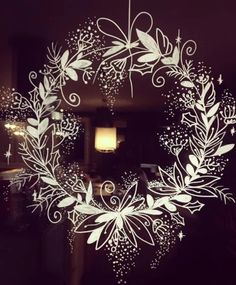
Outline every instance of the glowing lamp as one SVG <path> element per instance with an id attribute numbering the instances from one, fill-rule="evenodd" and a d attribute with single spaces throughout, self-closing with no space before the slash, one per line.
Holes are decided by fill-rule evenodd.
<path id="1" fill-rule="evenodd" d="M 112 152 L 116 149 L 117 145 L 117 141 L 116 128 L 107 128 L 109 127 L 104 128 L 104 127 L 102 128 L 98 127 L 97 129 L 96 127 L 95 138 L 95 148 L 97 151 L 104 152 Z"/>

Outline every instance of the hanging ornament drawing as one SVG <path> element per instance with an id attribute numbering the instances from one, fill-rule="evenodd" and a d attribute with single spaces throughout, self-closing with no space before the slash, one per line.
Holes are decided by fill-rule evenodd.
<path id="1" fill-rule="evenodd" d="M 176 40 L 173 44 L 159 27 L 153 27 L 153 18 L 149 13 L 141 12 L 131 21 L 131 4 L 129 0 L 128 23 L 128 32 L 123 31 L 117 23 L 107 18 L 100 18 L 96 21 L 89 20 L 86 27 L 81 27 L 67 39 L 68 49 L 52 44 L 47 53 L 48 62 L 40 72 L 30 72 L 29 77 L 32 89 L 27 96 L 14 92 L 13 109 L 29 113 L 25 134 L 19 148 L 19 152 L 26 166 L 26 170 L 18 175 L 14 181 L 20 186 L 29 180 L 32 185 L 33 193 L 33 210 L 46 211 L 49 222 L 58 223 L 66 216 L 71 222 L 73 234 L 87 233 L 87 244 L 92 244 L 96 250 L 105 250 L 114 270 L 118 284 L 125 284 L 126 280 L 125 276 L 130 269 L 135 266 L 135 257 L 142 254 L 141 245 L 145 244 L 154 248 L 155 256 L 151 262 L 151 267 L 155 268 L 159 263 L 161 258 L 173 247 L 176 241 L 191 238 L 184 233 L 185 220 L 181 209 L 185 209 L 192 214 L 201 210 L 207 198 L 219 198 L 225 203 L 235 201 L 231 193 L 219 184 L 226 162 L 225 155 L 235 147 L 233 143 L 224 143 L 225 136 L 232 131 L 232 125 L 236 123 L 235 101 L 228 93 L 219 100 L 216 91 L 215 81 L 206 67 L 200 62 L 196 66 L 191 58 L 196 50 L 196 43 L 192 40 L 182 43 L 179 30 Z M 52 113 L 59 109 L 63 100 L 71 107 L 79 106 L 81 99 L 78 94 L 72 93 L 67 96 L 63 88 L 71 81 L 81 81 L 87 84 L 99 84 L 113 109 L 115 102 L 115 96 L 126 79 L 130 82 L 131 95 L 135 101 L 132 75 L 136 73 L 143 77 L 150 76 L 152 86 L 159 88 L 165 84 L 167 77 L 174 81 L 176 88 L 167 95 L 170 109 L 173 103 L 182 113 L 181 122 L 168 128 L 159 138 L 161 144 L 175 160 L 172 166 L 167 168 L 159 166 L 159 178 L 148 182 L 145 196 L 138 192 L 139 179 L 135 178 L 126 182 L 123 196 L 116 195 L 117 185 L 111 181 L 105 181 L 101 184 L 99 199 L 94 194 L 94 186 L 92 181 L 86 181 L 72 168 L 60 164 L 60 147 L 65 139 L 71 139 L 80 131 L 75 122 L 63 119 L 59 126 L 51 119 Z M 144 29 L 136 24 L 141 16 L 148 21 L 148 28 Z M 114 35 L 103 28 L 103 23 L 110 23 L 115 29 Z M 40 186 L 35 191 L 34 187 L 38 182 Z M 222 84 L 222 74 L 217 83 Z M 56 137 L 56 131 L 64 135 Z M 174 112 L 170 111 L 169 116 L 174 116 Z M 110 199 L 105 198 L 106 193 Z"/>

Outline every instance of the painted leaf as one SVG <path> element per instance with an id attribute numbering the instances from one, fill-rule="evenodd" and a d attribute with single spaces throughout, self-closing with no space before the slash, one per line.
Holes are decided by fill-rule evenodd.
<path id="1" fill-rule="evenodd" d="M 171 214 L 172 219 L 176 221 L 178 225 L 179 224 L 185 226 L 185 221 L 183 217 L 179 215 L 181 214 L 178 213 L 175 213 Z"/>
<path id="2" fill-rule="evenodd" d="M 45 97 L 45 90 L 43 85 L 40 81 L 39 88 L 39 94 L 42 99 L 46 98 Z"/>
<path id="3" fill-rule="evenodd" d="M 152 245 L 152 246 L 155 244 L 152 236 L 149 229 L 146 225 L 147 224 L 136 217 L 134 216 L 132 217 L 132 221 L 136 226 L 132 228 L 136 230 L 134 231 L 127 231 L 126 229 L 127 236 L 130 242 L 132 242 L 133 245 L 137 247 L 137 241 L 135 241 L 136 237 L 147 244 Z M 130 238 L 132 233 L 133 237 L 133 239 Z"/>
<path id="4" fill-rule="evenodd" d="M 220 102 L 217 103 L 212 107 L 211 108 L 208 112 L 207 115 L 207 117 L 211 117 L 215 115 L 219 108 L 220 104 Z"/>
<path id="5" fill-rule="evenodd" d="M 192 138 L 196 145 L 200 146 L 200 147 L 204 148 L 205 144 L 204 141 L 203 141 L 199 138 L 193 135 L 192 134 Z"/>
<path id="6" fill-rule="evenodd" d="M 190 182 L 190 177 L 188 176 L 187 175 L 184 179 L 186 185 L 188 185 Z"/>
<path id="7" fill-rule="evenodd" d="M 193 88 L 194 86 L 194 85 L 191 81 L 187 81 L 185 80 L 180 83 L 181 85 L 181 86 L 189 88 Z"/>
<path id="8" fill-rule="evenodd" d="M 116 219 L 116 224 L 120 230 L 121 229 L 122 229 L 124 225 L 123 220 L 121 216 L 122 215 L 118 215 Z"/>
<path id="9" fill-rule="evenodd" d="M 186 203 L 190 202 L 192 198 L 190 195 L 184 194 L 180 194 L 175 196 L 171 199 L 174 200 L 175 200 L 179 202 Z"/>
<path id="10" fill-rule="evenodd" d="M 192 164 L 197 167 L 198 167 L 199 163 L 199 162 L 196 156 L 191 154 L 190 156 L 189 154 L 189 159 Z"/>
<path id="11" fill-rule="evenodd" d="M 121 204 L 123 209 L 127 207 L 130 203 L 132 203 L 136 196 L 138 183 L 137 184 L 137 180 L 136 182 L 132 183 L 129 187 L 127 191 L 125 191 L 125 193 L 121 201 Z"/>
<path id="12" fill-rule="evenodd" d="M 207 92 L 209 91 L 211 84 L 212 83 L 208 82 L 207 83 L 204 87 L 202 91 L 201 97 L 204 98 Z"/>
<path id="13" fill-rule="evenodd" d="M 106 213 L 99 216 L 95 221 L 97 223 L 105 223 L 112 220 L 116 219 L 117 215 L 115 212 L 108 212 L 110 213 Z"/>
<path id="14" fill-rule="evenodd" d="M 52 165 L 54 168 L 55 169 L 59 164 L 60 154 L 58 148 L 54 153 L 51 158 L 52 158 L 52 162 L 51 160 Z"/>
<path id="15" fill-rule="evenodd" d="M 174 49 L 172 57 L 172 60 L 174 65 L 178 65 L 180 57 L 179 47 L 178 49 L 177 45 Z"/>
<path id="16" fill-rule="evenodd" d="M 189 138 L 189 145 L 192 153 L 193 153 L 197 156 L 201 155 L 200 154 L 199 150 L 199 146 L 195 144 L 194 140 L 191 138 Z"/>
<path id="17" fill-rule="evenodd" d="M 46 97 L 44 101 L 44 104 L 47 105 L 51 104 L 56 101 L 58 97 L 56 96 L 48 96 L 50 97 Z"/>
<path id="18" fill-rule="evenodd" d="M 70 196 L 71 197 L 67 197 L 60 201 L 57 206 L 58 207 L 60 208 L 67 207 L 73 204 L 76 200 L 75 198 Z"/>
<path id="19" fill-rule="evenodd" d="M 90 60 L 80 59 L 82 60 L 76 60 L 69 65 L 69 67 L 71 67 L 75 69 L 82 69 L 90 66 L 92 63 Z"/>
<path id="20" fill-rule="evenodd" d="M 159 47 L 162 52 L 162 54 L 170 54 L 172 50 L 172 45 L 169 41 L 168 37 L 164 35 L 162 31 L 158 28 L 156 30 L 156 36 L 157 42 Z"/>
<path id="21" fill-rule="evenodd" d="M 101 234 L 99 238 L 96 243 L 95 249 L 98 250 L 105 246 L 108 242 L 112 236 L 112 235 L 114 232 L 116 225 L 115 223 L 109 223 L 111 224 L 105 227 L 104 229 L 104 226 Z"/>
<path id="22" fill-rule="evenodd" d="M 201 111 L 204 111 L 204 108 L 201 104 L 197 103 L 196 106 L 197 109 Z"/>
<path id="23" fill-rule="evenodd" d="M 27 126 L 27 130 L 30 135 L 35 138 L 38 138 L 39 132 L 38 134 L 38 130 L 33 127 L 29 126 Z"/>
<path id="24" fill-rule="evenodd" d="M 133 206 L 128 207 L 124 208 L 121 212 L 123 215 L 127 215 L 132 213 L 133 212 L 135 207 Z"/>
<path id="25" fill-rule="evenodd" d="M 124 44 L 123 46 L 119 45 L 115 45 L 117 46 L 114 46 L 107 50 L 103 55 L 103 57 L 107 57 L 111 55 L 115 54 L 120 51 L 124 48 Z"/>
<path id="26" fill-rule="evenodd" d="M 214 85 L 211 81 L 211 83 L 208 82 L 206 85 L 207 87 L 206 86 L 207 91 L 204 97 L 204 101 L 206 106 L 209 107 L 213 106 L 213 105 L 215 101 L 216 93 L 214 89 Z"/>
<path id="27" fill-rule="evenodd" d="M 205 154 L 205 153 L 203 149 L 198 150 L 200 151 L 201 156 L 204 156 Z"/>
<path id="28" fill-rule="evenodd" d="M 192 213 L 190 214 L 194 214 L 194 212 L 200 211 L 204 205 L 205 204 L 198 202 L 200 201 L 197 201 L 193 203 L 189 203 L 184 207 L 186 208 Z"/>
<path id="29" fill-rule="evenodd" d="M 50 88 L 49 81 L 46 75 L 44 77 L 44 86 L 47 92 Z"/>
<path id="30" fill-rule="evenodd" d="M 139 46 L 139 43 L 137 42 L 132 42 L 130 45 L 130 49 L 133 48 L 135 48 Z"/>
<path id="31" fill-rule="evenodd" d="M 168 203 L 169 197 L 163 197 L 158 199 L 157 199 L 154 204 L 153 207 L 154 208 L 160 207 L 163 206 L 167 201 Z"/>
<path id="32" fill-rule="evenodd" d="M 217 195 L 215 193 L 214 188 L 210 186 L 205 186 L 203 183 L 201 187 L 195 187 L 190 185 L 186 191 L 186 192 L 192 196 L 204 198 L 210 198 L 217 197 Z"/>
<path id="33" fill-rule="evenodd" d="M 56 181 L 53 179 L 46 176 L 41 176 L 41 178 L 43 181 L 44 182 L 47 184 L 54 186 L 58 185 L 57 181 Z"/>
<path id="34" fill-rule="evenodd" d="M 77 205 L 73 208 L 83 214 L 87 214 L 89 215 L 93 214 L 97 214 L 101 213 L 101 210 L 90 205 L 84 204 L 80 205 Z"/>
<path id="35" fill-rule="evenodd" d="M 171 57 L 166 57 L 161 60 L 163 64 L 168 65 L 178 65 L 179 61 L 179 51 L 178 47 L 175 47 L 173 54 Z"/>
<path id="36" fill-rule="evenodd" d="M 175 161 L 173 171 L 173 175 L 175 180 L 175 184 L 181 188 L 183 187 L 184 183 L 184 179 L 181 171 L 176 162 Z"/>
<path id="37" fill-rule="evenodd" d="M 82 202 L 82 198 L 81 194 L 77 193 L 77 200 L 78 202 Z"/>
<path id="38" fill-rule="evenodd" d="M 206 114 L 205 116 L 202 112 L 201 115 L 201 116 L 204 123 L 207 128 L 209 127 L 208 118 L 207 120 Z"/>
<path id="39" fill-rule="evenodd" d="M 146 214 L 151 215 L 162 215 L 163 212 L 159 210 L 147 209 L 143 210 L 140 212 Z"/>
<path id="40" fill-rule="evenodd" d="M 199 171 L 198 172 L 202 174 L 206 174 L 208 172 L 206 168 L 201 168 L 197 170 Z"/>
<path id="41" fill-rule="evenodd" d="M 37 126 L 38 125 L 38 121 L 36 119 L 32 118 L 28 118 L 27 120 L 29 124 L 33 126 Z"/>
<path id="42" fill-rule="evenodd" d="M 154 200 L 152 196 L 149 194 L 147 194 L 146 198 L 148 207 L 151 208 L 152 208 L 154 204 Z"/>
<path id="43" fill-rule="evenodd" d="M 19 94 L 18 94 L 14 96 L 14 100 L 13 104 L 14 108 L 27 109 L 30 105 L 29 101 L 25 98 Z"/>
<path id="44" fill-rule="evenodd" d="M 69 56 L 69 50 L 66 50 L 63 54 L 61 58 L 61 62 L 62 70 L 64 68 L 68 60 Z"/>
<path id="45" fill-rule="evenodd" d="M 49 123 L 49 119 L 48 118 L 44 118 L 40 123 L 38 127 L 38 131 L 40 135 L 41 134 L 47 129 Z"/>
<path id="46" fill-rule="evenodd" d="M 191 164 L 187 164 L 186 166 L 186 170 L 189 175 L 193 176 L 195 173 L 193 166 Z"/>
<path id="47" fill-rule="evenodd" d="M 82 58 L 83 54 L 83 52 L 81 52 L 77 55 L 76 59 L 78 60 Z M 78 42 L 78 46 L 80 44 L 79 40 Z"/>
<path id="48" fill-rule="evenodd" d="M 104 227 L 100 227 L 98 228 L 93 230 L 89 237 L 87 241 L 87 244 L 91 244 L 97 241 L 97 239 L 98 241 L 100 237 Z"/>
<path id="49" fill-rule="evenodd" d="M 98 230 L 100 233 L 101 231 L 101 235 L 98 233 L 97 239 L 95 236 L 95 240 L 97 240 L 95 249 L 98 250 L 108 243 L 108 241 L 111 237 L 114 232 L 115 228 L 115 223 L 110 223 L 102 225 L 97 225 L 99 224 L 94 223 L 94 217 L 92 216 L 83 219 L 79 224 L 77 222 L 77 225 L 74 230 L 75 233 L 93 233 L 93 232 Z M 91 238 L 90 242 L 92 242 L 93 239 Z M 99 230 L 97 229 L 100 229 L 100 232 Z"/>
<path id="50" fill-rule="evenodd" d="M 161 58 L 161 62 L 166 65 L 171 65 L 172 63 L 172 57 L 166 57 L 162 59 Z"/>
<path id="51" fill-rule="evenodd" d="M 165 186 L 169 186 L 175 188 L 176 186 L 175 181 L 172 176 L 170 176 L 167 172 L 162 169 L 160 168 L 162 167 L 158 167 L 159 172 L 161 177 L 161 179 Z"/>
<path id="52" fill-rule="evenodd" d="M 196 117 L 189 112 L 188 113 L 184 113 L 182 116 L 181 123 L 185 123 L 186 124 L 190 127 L 191 127 L 196 124 Z"/>
<path id="53" fill-rule="evenodd" d="M 171 212 L 175 212 L 177 209 L 178 208 L 174 205 L 168 202 L 166 204 L 165 202 L 165 207 Z"/>
<path id="54" fill-rule="evenodd" d="M 140 41 L 143 45 L 144 46 L 151 52 L 159 53 L 159 48 L 156 42 L 149 34 L 138 29 L 136 29 L 137 35 Z"/>
<path id="55" fill-rule="evenodd" d="M 112 41 L 112 44 L 119 46 L 124 46 L 124 43 L 123 43 L 119 41 Z"/>
<path id="56" fill-rule="evenodd" d="M 209 121 L 208 123 L 209 127 L 210 128 L 215 120 L 216 118 L 216 117 L 214 114 Z"/>
<path id="57" fill-rule="evenodd" d="M 154 65 L 151 65 L 147 63 L 142 63 L 144 64 L 134 64 L 132 68 L 129 69 L 130 71 L 139 72 L 142 76 L 146 74 L 152 73 L 153 71 Z"/>
<path id="58" fill-rule="evenodd" d="M 234 148 L 235 144 L 228 144 L 223 146 L 222 146 L 218 148 L 219 149 L 215 152 L 214 156 L 215 155 L 221 156 L 221 155 L 226 153 L 230 151 Z"/>
<path id="59" fill-rule="evenodd" d="M 66 67 L 66 72 L 69 77 L 74 81 L 77 81 L 78 80 L 78 76 L 75 70 L 69 67 L 67 69 Z"/>
<path id="60" fill-rule="evenodd" d="M 191 185 L 195 188 L 200 188 L 204 186 L 204 187 L 207 186 L 212 185 L 212 184 L 220 179 L 220 177 L 212 175 L 202 175 L 199 177 L 195 176 L 193 180 L 192 178 Z"/>
<path id="61" fill-rule="evenodd" d="M 86 194 L 86 204 L 89 204 L 91 202 L 92 198 L 92 190 L 93 192 L 92 188 L 92 184 L 90 180 Z"/>
<path id="62" fill-rule="evenodd" d="M 142 56 L 138 58 L 138 62 L 143 63 L 147 63 L 155 61 L 160 58 L 160 55 L 155 53 L 148 53 L 144 55 L 142 55 Z"/>

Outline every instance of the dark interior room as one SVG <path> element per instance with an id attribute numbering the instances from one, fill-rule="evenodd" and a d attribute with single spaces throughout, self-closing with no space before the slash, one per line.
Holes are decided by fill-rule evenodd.
<path id="1" fill-rule="evenodd" d="M 98 0 L 10 0 L 1 2 L 0 33 L 0 218 L 0 285 L 130 285 L 152 284 L 201 285 L 236 285 L 236 193 L 234 180 L 236 157 L 235 145 L 236 101 L 235 69 L 236 65 L 236 5 L 234 0 L 216 1 L 208 0 L 190 1 L 122 0 L 118 1 Z"/>

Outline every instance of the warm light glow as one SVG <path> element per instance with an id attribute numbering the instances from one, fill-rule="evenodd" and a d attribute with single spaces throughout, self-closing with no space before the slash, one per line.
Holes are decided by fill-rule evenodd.
<path id="1" fill-rule="evenodd" d="M 22 131 L 17 131 L 13 132 L 15 134 L 13 135 L 20 136 L 24 136 L 24 132 Z"/>
<path id="2" fill-rule="evenodd" d="M 95 139 L 95 149 L 102 152 L 110 152 L 115 150 L 117 146 L 117 139 L 116 132 L 116 128 L 96 128 Z"/>
<path id="3" fill-rule="evenodd" d="M 24 123 L 22 122 L 18 122 L 14 123 L 12 122 L 8 122 L 4 124 L 5 128 L 7 129 L 13 134 L 17 136 L 23 136 L 25 135 L 24 128 Z"/>
<path id="4" fill-rule="evenodd" d="M 16 125 L 11 123 L 7 123 L 3 126 L 5 126 L 5 128 L 10 129 L 12 130 L 16 128 Z"/>

